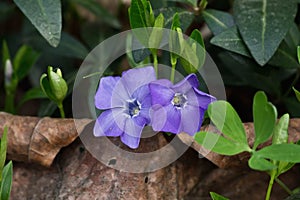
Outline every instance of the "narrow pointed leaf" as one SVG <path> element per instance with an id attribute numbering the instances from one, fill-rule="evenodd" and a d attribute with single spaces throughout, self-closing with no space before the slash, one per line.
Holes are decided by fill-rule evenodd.
<path id="1" fill-rule="evenodd" d="M 48 42 L 52 46 L 57 47 L 60 41 L 62 24 L 61 5 L 61 0 L 54 0 L 50 1 L 46 0 L 14 0 L 15 3 L 40 33 Z"/>
<path id="2" fill-rule="evenodd" d="M 23 45 L 17 52 L 14 58 L 13 63 L 13 67 L 15 72 L 17 76 L 19 81 L 23 79 L 26 75 L 27 76 L 30 70 L 34 64 L 35 64 L 39 57 L 39 53 L 34 50 L 30 47 L 25 45 Z"/>
<path id="3" fill-rule="evenodd" d="M 300 93 L 297 89 L 293 87 L 293 89 L 295 93 L 297 99 L 300 103 Z"/>
<path id="4" fill-rule="evenodd" d="M 10 54 L 7 43 L 4 39 L 2 46 L 2 66 L 5 66 L 6 65 L 6 61 L 12 59 L 10 58 Z"/>
<path id="5" fill-rule="evenodd" d="M 216 193 L 212 192 L 210 192 L 210 197 L 211 195 L 212 200 L 229 200 L 229 199 Z"/>
<path id="6" fill-rule="evenodd" d="M 7 146 L 7 136 L 8 128 L 6 127 L 4 127 L 3 133 L 1 138 L 0 147 L 0 170 L 1 172 L 3 168 L 5 163 L 6 158 Z M 1 181 L 1 177 L 0 175 L 0 179 Z"/>
<path id="7" fill-rule="evenodd" d="M 44 92 L 43 92 L 41 88 L 33 88 L 29 90 L 22 96 L 22 97 L 21 101 L 18 104 L 18 108 L 19 108 L 26 102 L 30 100 L 37 99 L 42 99 L 47 98 L 47 97 Z"/>
<path id="8" fill-rule="evenodd" d="M 163 36 L 163 32 L 164 30 L 162 29 L 164 24 L 164 17 L 161 13 L 155 20 L 154 26 L 151 32 L 149 40 L 149 47 L 152 48 L 159 49 L 160 44 Z"/>
<path id="9" fill-rule="evenodd" d="M 3 200 L 9 200 L 10 196 L 11 189 L 12 185 L 12 181 L 13 171 L 12 161 L 10 161 L 4 168 L 2 172 L 2 178 L 0 190 L 0 199 Z"/>
<path id="10" fill-rule="evenodd" d="M 292 25 L 297 11 L 297 5 L 295 1 L 287 1 L 283 3 L 281 0 L 256 0 L 252 1 L 246 0 L 239 0 L 234 2 L 234 7 L 233 5 L 235 19 L 242 37 L 250 51 L 255 60 L 262 66 L 266 64 L 269 61 L 276 51 L 281 42 Z"/>
<path id="11" fill-rule="evenodd" d="M 240 118 L 234 109 L 228 102 L 224 101 L 217 101 L 212 103 L 211 103 L 208 108 L 208 114 L 210 118 L 215 125 L 225 136 L 234 141 L 243 144 L 248 145 L 248 143 L 245 132 L 244 127 Z"/>
<path id="12" fill-rule="evenodd" d="M 275 107 L 269 102 L 267 100 L 265 93 L 260 91 L 255 94 L 253 104 L 253 118 L 254 122 L 255 136 L 254 149 L 256 149 L 258 145 L 262 143 L 267 141 L 271 136 L 273 132 L 277 117 L 277 112 Z"/>

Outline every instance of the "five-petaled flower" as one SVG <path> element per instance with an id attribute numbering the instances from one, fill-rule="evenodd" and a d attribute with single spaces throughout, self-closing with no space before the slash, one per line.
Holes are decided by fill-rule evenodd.
<path id="1" fill-rule="evenodd" d="M 205 111 L 210 103 L 216 100 L 215 97 L 202 92 L 197 89 L 198 85 L 199 85 L 198 80 L 195 74 L 191 74 L 185 78 L 185 79 L 174 85 L 168 80 L 164 79 L 158 80 L 153 82 L 149 84 L 152 101 L 152 115 L 151 124 L 154 131 L 162 131 L 174 133 L 186 132 L 190 135 L 194 135 L 200 129 Z"/>
<path id="2" fill-rule="evenodd" d="M 149 88 L 149 83 L 156 80 L 156 76 L 153 67 L 142 67 L 144 68 L 132 69 L 122 73 L 122 77 L 103 77 L 100 81 L 99 87 L 95 96 L 95 105 L 99 110 L 104 110 L 97 119 L 94 128 L 94 136 L 113 136 L 115 137 L 120 136 L 122 142 L 131 148 L 137 148 L 139 144 L 142 131 L 145 125 L 149 124 L 150 122 L 149 110 L 151 106 L 151 98 Z"/>

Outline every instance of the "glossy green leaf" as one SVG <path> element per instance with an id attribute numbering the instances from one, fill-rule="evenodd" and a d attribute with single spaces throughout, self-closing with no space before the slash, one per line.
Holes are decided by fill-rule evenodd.
<path id="1" fill-rule="evenodd" d="M 12 161 L 10 161 L 3 169 L 2 174 L 2 178 L 0 190 L 0 199 L 3 200 L 9 200 L 10 196 L 10 195 L 12 184 L 13 168 Z"/>
<path id="2" fill-rule="evenodd" d="M 185 9 L 177 7 L 164 7 L 166 8 L 162 8 L 155 11 L 157 14 L 161 13 L 164 15 L 165 19 L 165 23 L 164 27 L 168 29 L 171 29 L 172 24 L 174 15 L 177 13 L 179 17 L 181 23 L 180 24 L 180 28 L 185 32 L 189 26 L 190 26 L 193 21 L 195 17 L 195 15 L 191 12 L 190 12 Z"/>
<path id="3" fill-rule="evenodd" d="M 19 81 L 23 79 L 26 75 L 27 76 L 31 68 L 36 62 L 39 57 L 39 53 L 34 50 L 30 47 L 25 45 L 23 45 L 17 52 L 14 58 L 13 63 L 13 67 L 16 75 Z"/>
<path id="4" fill-rule="evenodd" d="M 5 125 L 1 139 L 0 146 L 0 172 L 1 172 L 5 164 L 6 157 L 7 147 L 7 135 L 8 129 Z M 0 182 L 1 180 L 1 174 L 0 176 Z"/>
<path id="5" fill-rule="evenodd" d="M 253 1 L 243 0 L 235 1 L 233 6 L 235 19 L 242 37 L 250 51 L 255 60 L 262 66 L 266 64 L 269 61 L 276 51 L 281 42 L 284 38 L 287 32 L 291 27 L 294 21 L 296 15 L 297 9 L 296 3 L 293 1 L 289 1 L 282 3 L 282 0 L 257 0 Z"/>
<path id="6" fill-rule="evenodd" d="M 297 99 L 300 103 L 300 93 L 297 89 L 293 87 L 293 89 L 295 93 Z"/>
<path id="7" fill-rule="evenodd" d="M 218 101 L 211 103 L 208 108 L 208 114 L 211 120 L 218 129 L 219 130 L 228 138 L 232 140 L 241 144 L 248 145 L 248 143 L 245 132 L 244 127 L 240 118 L 234 109 L 228 102 L 224 101 Z"/>
<path id="8" fill-rule="evenodd" d="M 57 47 L 60 41 L 62 25 L 61 2 L 60 0 L 54 0 L 50 1 L 46 0 L 14 0 L 15 3 L 40 33 L 48 42 L 52 46 Z"/>
<path id="9" fill-rule="evenodd" d="M 90 11 L 95 15 L 101 20 L 102 20 L 114 28 L 118 28 L 117 29 L 121 28 L 121 25 L 117 18 L 111 14 L 108 10 L 103 7 L 102 7 L 100 3 L 94 0 L 72 0 L 72 2 L 76 3 L 82 6 Z"/>
<path id="10" fill-rule="evenodd" d="M 89 52 L 87 48 L 79 41 L 75 38 L 67 33 L 63 32 L 61 38 L 60 44 L 55 48 L 49 48 L 45 49 L 46 53 L 49 53 L 62 56 L 70 57 L 72 58 L 85 59 L 85 58 Z"/>
<path id="11" fill-rule="evenodd" d="M 132 0 L 131 3 L 131 5 L 129 9 L 129 16 L 130 24 L 132 29 L 136 28 L 151 27 L 153 26 L 154 22 L 154 15 L 151 6 L 150 2 L 149 2 L 145 0 Z M 149 35 L 147 35 L 148 37 L 149 39 Z"/>
<path id="12" fill-rule="evenodd" d="M 289 118 L 289 114 L 284 114 L 279 120 L 275 127 L 272 139 L 272 144 L 278 144 L 287 143 L 288 141 L 288 134 Z"/>
<path id="13" fill-rule="evenodd" d="M 286 69 L 295 69 L 300 67 L 300 66 L 297 60 L 297 53 L 295 50 L 300 42 L 300 32 L 297 25 L 294 22 L 293 24 L 278 48 L 274 55 L 268 63 L 268 64 Z"/>
<path id="14" fill-rule="evenodd" d="M 217 35 L 225 31 L 229 28 L 235 25 L 233 18 L 234 17 L 227 12 L 226 12 L 210 9 L 205 9 L 207 10 L 203 11 L 203 17 L 208 26 L 214 35 Z"/>
<path id="15" fill-rule="evenodd" d="M 230 156 L 238 154 L 245 151 L 250 151 L 250 147 L 248 147 L 248 145 L 243 143 L 239 143 L 226 138 L 215 133 L 209 132 L 198 132 L 194 137 L 195 141 L 208 150 L 209 150 L 222 155 L 226 155 Z"/>
<path id="16" fill-rule="evenodd" d="M 256 156 L 256 154 L 254 154 L 254 156 L 253 154 L 249 160 L 248 159 L 248 164 L 250 168 L 255 169 L 253 170 L 266 171 L 273 170 L 277 168 L 277 166 L 273 164 L 269 161 L 263 158 Z"/>
<path id="17" fill-rule="evenodd" d="M 212 192 L 210 192 L 210 197 L 211 195 L 212 200 L 229 200 L 229 199 L 216 193 Z"/>
<path id="18" fill-rule="evenodd" d="M 296 144 L 289 144 L 283 143 L 285 144 L 277 144 L 268 146 L 256 152 L 256 155 L 260 157 L 277 161 L 282 161 L 294 163 L 299 163 L 300 161 L 300 145 Z"/>
<path id="19" fill-rule="evenodd" d="M 169 0 L 167 1 L 172 1 L 176 2 L 185 3 L 191 5 L 191 6 L 196 7 L 197 5 L 198 0 Z"/>
<path id="20" fill-rule="evenodd" d="M 19 100 L 18 107 L 19 108 L 26 102 L 30 100 L 36 99 L 40 99 L 47 98 L 47 97 L 44 92 L 43 92 L 41 88 L 33 88 L 29 90 L 22 96 L 22 98 L 20 102 Z"/>
<path id="21" fill-rule="evenodd" d="M 291 53 L 285 41 L 283 41 L 277 50 L 274 55 L 268 63 L 269 64 L 273 66 L 281 67 L 285 69 L 296 69 L 300 67 L 299 63 L 298 63 L 296 58 L 294 57 L 294 53 Z"/>
<path id="22" fill-rule="evenodd" d="M 253 102 L 253 115 L 255 134 L 255 138 L 254 147 L 252 148 L 256 149 L 258 145 L 262 143 L 267 141 L 271 136 L 273 132 L 275 125 L 277 117 L 277 112 L 275 107 L 269 102 L 268 103 L 267 97 L 264 92 L 260 91 L 255 94 Z"/>
<path id="23" fill-rule="evenodd" d="M 239 34 L 236 26 L 234 26 L 227 29 L 223 32 L 219 34 L 212 38 L 210 42 L 215 45 L 230 51 L 249 57 L 251 57 L 251 55 L 247 47 Z"/>
<path id="24" fill-rule="evenodd" d="M 223 51 L 218 54 L 218 56 L 222 62 L 222 77 L 226 84 L 230 85 L 245 86 L 249 86 L 258 90 L 262 90 L 273 96 L 278 97 L 282 95 L 280 90 L 277 89 L 281 87 L 281 82 L 286 79 L 290 77 L 294 72 L 288 71 L 282 68 L 277 68 L 269 66 L 265 67 L 261 67 L 252 59 L 227 51 Z"/>

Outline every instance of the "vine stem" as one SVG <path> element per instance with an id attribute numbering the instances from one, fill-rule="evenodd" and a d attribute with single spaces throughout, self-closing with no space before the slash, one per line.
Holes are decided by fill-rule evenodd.
<path id="1" fill-rule="evenodd" d="M 57 104 L 60 112 L 61 118 L 65 118 L 65 114 L 64 110 L 63 105 L 62 103 L 59 103 Z"/>
<path id="2" fill-rule="evenodd" d="M 172 66 L 170 80 L 173 84 L 174 83 L 175 75 L 175 73 L 176 63 L 173 64 L 172 62 Z"/>
<path id="3" fill-rule="evenodd" d="M 275 177 L 275 174 L 271 174 L 271 176 L 268 187 L 267 192 L 265 199 L 266 200 L 270 200 L 271 193 L 274 181 Z"/>
<path id="4" fill-rule="evenodd" d="M 156 73 L 156 76 L 158 76 L 158 62 L 157 51 L 152 51 L 153 61 L 154 68 Z"/>
<path id="5" fill-rule="evenodd" d="M 275 177 L 275 181 L 290 195 L 292 194 L 292 192 L 280 179 L 276 178 Z"/>

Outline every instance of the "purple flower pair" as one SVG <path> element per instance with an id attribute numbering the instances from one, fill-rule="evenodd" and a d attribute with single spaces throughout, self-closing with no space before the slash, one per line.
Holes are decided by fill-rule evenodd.
<path id="1" fill-rule="evenodd" d="M 122 77 L 103 77 L 100 81 L 99 87 L 95 96 L 95 104 L 98 109 L 104 110 L 97 119 L 94 128 L 94 136 L 112 136 L 116 137 L 120 136 L 122 142 L 131 148 L 137 148 L 139 144 L 142 131 L 145 125 L 151 125 L 154 131 L 161 131 L 170 132 L 176 134 L 181 132 L 185 132 L 192 135 L 199 131 L 205 111 L 210 103 L 216 99 L 212 96 L 197 90 L 199 84 L 196 75 L 191 74 L 181 81 L 174 85 L 168 80 L 164 79 L 156 80 L 155 72 L 153 67 L 142 67 L 144 68 L 133 69 L 123 72 Z"/>

